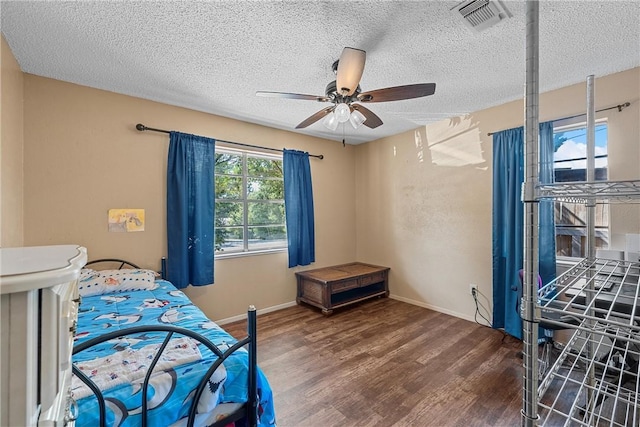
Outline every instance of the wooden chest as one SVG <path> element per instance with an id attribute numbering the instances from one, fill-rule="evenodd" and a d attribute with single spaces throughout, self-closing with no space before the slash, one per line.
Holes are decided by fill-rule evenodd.
<path id="1" fill-rule="evenodd" d="M 388 296 L 388 276 L 389 268 L 385 267 L 356 262 L 352 263 L 299 272 L 296 273 L 297 281 L 297 303 L 303 302 L 321 308 L 323 314 L 330 315 L 334 309 L 374 297 Z"/>

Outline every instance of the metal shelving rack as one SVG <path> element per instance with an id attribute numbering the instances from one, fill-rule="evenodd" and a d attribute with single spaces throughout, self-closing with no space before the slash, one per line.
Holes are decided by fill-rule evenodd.
<path id="1" fill-rule="evenodd" d="M 591 258 L 587 257 L 540 290 L 538 295 L 539 303 L 535 318 L 575 331 L 556 361 L 538 387 L 539 424 L 544 425 L 616 426 L 640 426 L 640 379 L 639 372 L 640 348 L 640 263 L 636 262 Z M 607 194 L 607 200 L 615 203 L 615 196 Z M 626 194 L 623 201 L 630 200 Z"/>
<path id="2" fill-rule="evenodd" d="M 527 26 L 525 104 L 525 179 L 522 198 L 525 206 L 524 281 L 521 315 L 523 319 L 524 364 L 522 426 L 546 425 L 613 426 L 640 426 L 640 262 L 606 260 L 595 258 L 595 205 L 601 203 L 640 203 L 640 181 L 595 181 L 595 135 L 594 76 L 587 77 L 587 182 L 548 184 L 538 183 L 538 2 L 528 0 L 526 15 Z M 538 267 L 538 204 L 540 200 L 568 201 L 584 203 L 587 209 L 587 257 L 540 290 L 537 285 Z M 538 351 L 538 324 L 541 320 L 574 331 L 560 355 L 543 378 L 539 380 Z"/>

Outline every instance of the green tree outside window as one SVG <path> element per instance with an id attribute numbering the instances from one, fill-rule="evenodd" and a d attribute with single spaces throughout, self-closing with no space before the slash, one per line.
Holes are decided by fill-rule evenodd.
<path id="1" fill-rule="evenodd" d="M 270 156 L 243 151 L 229 150 L 218 148 L 216 152 L 215 187 L 215 213 L 215 246 L 217 254 L 258 251 L 285 248 L 287 244 L 286 235 L 284 203 L 284 189 L 281 157 Z"/>

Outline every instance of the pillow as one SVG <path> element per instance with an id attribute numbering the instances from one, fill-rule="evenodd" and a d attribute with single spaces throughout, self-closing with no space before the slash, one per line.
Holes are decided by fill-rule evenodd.
<path id="1" fill-rule="evenodd" d="M 159 285 L 155 281 L 155 272 L 151 270 L 139 269 L 104 270 L 98 271 L 86 268 L 81 270 L 78 284 L 79 294 L 85 297 L 93 295 L 131 291 L 156 289 Z"/>

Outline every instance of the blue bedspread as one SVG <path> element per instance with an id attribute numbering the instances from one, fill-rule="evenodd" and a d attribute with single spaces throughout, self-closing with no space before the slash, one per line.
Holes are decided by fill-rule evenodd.
<path id="1" fill-rule="evenodd" d="M 80 308 L 76 338 L 76 344 L 117 329 L 146 325 L 172 325 L 192 330 L 206 337 L 223 351 L 237 341 L 203 314 L 184 294 L 167 281 L 159 280 L 157 289 L 97 295 L 83 298 Z M 165 333 L 148 332 L 134 335 L 126 339 L 107 341 L 73 356 L 75 366 L 82 366 L 85 374 L 105 383 L 109 390 L 103 391 L 107 402 L 107 426 L 136 426 L 141 424 L 141 374 L 129 379 L 123 367 L 144 372 L 145 358 L 149 359 L 150 350 L 164 339 Z M 172 351 L 151 379 L 148 398 L 148 418 L 150 426 L 167 426 L 188 415 L 191 395 L 215 356 L 202 345 L 181 336 L 175 336 L 168 347 Z M 198 413 L 208 412 L 220 402 L 247 402 L 248 353 L 242 348 L 229 357 L 211 379 L 198 407 Z M 78 379 L 74 377 L 73 390 L 79 406 L 78 426 L 98 426 L 98 407 L 96 399 L 91 396 L 83 397 L 84 387 Z M 275 426 L 275 417 L 271 389 L 262 371 L 258 370 L 259 426 Z"/>

